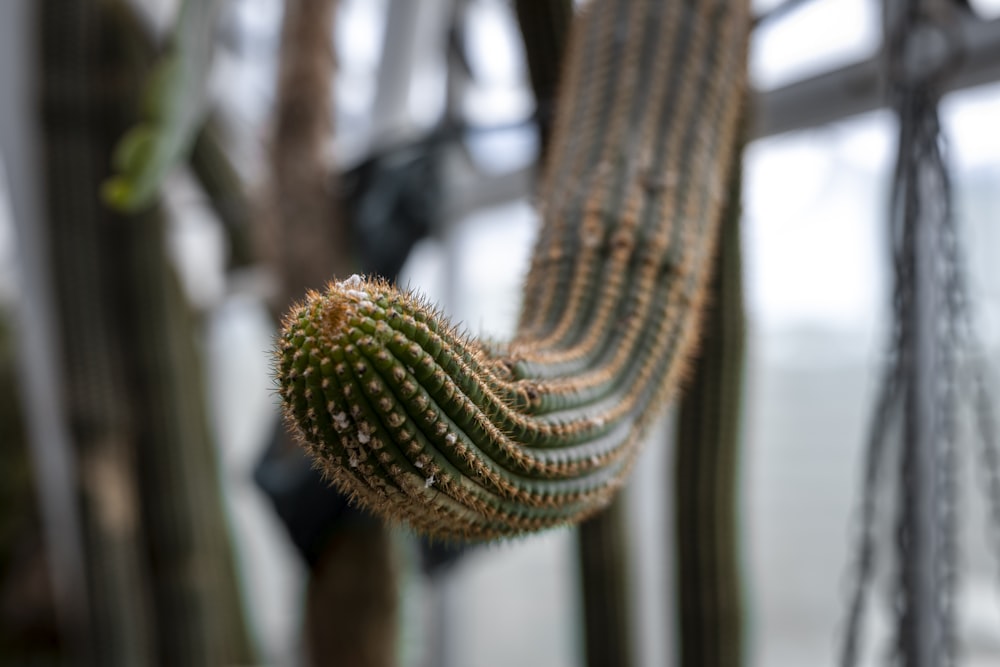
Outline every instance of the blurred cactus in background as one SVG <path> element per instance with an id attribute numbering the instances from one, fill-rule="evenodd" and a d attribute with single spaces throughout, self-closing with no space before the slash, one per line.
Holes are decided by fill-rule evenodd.
<path id="1" fill-rule="evenodd" d="M 209 430 L 194 316 L 167 254 L 165 208 L 156 202 L 133 215 L 110 211 L 98 198 L 115 143 L 137 118 L 152 50 L 150 39 L 124 2 L 41 3 L 37 9 L 41 51 L 42 164 L 46 206 L 45 219 L 58 320 L 62 329 L 63 388 L 78 474 L 78 494 L 86 547 L 89 631 L 86 650 L 94 665 L 211 665 L 245 663 L 252 659 L 221 496 L 215 450 Z"/>
<path id="2" fill-rule="evenodd" d="M 728 667 L 744 664 L 743 620 L 744 612 L 738 504 L 739 474 L 745 355 L 745 328 L 741 231 L 742 204 L 741 200 L 742 164 L 738 161 L 732 165 L 727 203 L 723 214 L 714 275 L 708 288 L 709 300 L 693 374 L 680 400 L 671 469 L 666 471 L 673 497 L 674 549 L 677 561 L 675 570 L 678 622 L 679 664 L 685 667 Z"/>

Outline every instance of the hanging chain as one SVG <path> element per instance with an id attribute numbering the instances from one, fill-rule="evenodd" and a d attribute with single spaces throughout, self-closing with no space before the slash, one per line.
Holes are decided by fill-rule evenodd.
<path id="1" fill-rule="evenodd" d="M 972 370 L 975 394 L 974 407 L 976 414 L 976 425 L 980 448 L 979 453 L 984 495 L 986 496 L 987 514 L 987 538 L 991 543 L 991 550 L 998 563 L 997 581 L 1000 585 L 1000 447 L 998 449 L 997 428 L 993 410 L 996 403 L 982 366 L 976 365 L 984 362 L 980 359 L 972 358 L 969 363 Z"/>
<path id="2" fill-rule="evenodd" d="M 868 437 L 855 569 L 841 658 L 841 667 L 852 667 L 859 662 L 867 592 L 875 575 L 879 492 L 885 485 L 890 430 L 900 420 L 899 483 L 896 532 L 897 578 L 891 597 L 898 620 L 897 639 L 891 662 L 907 667 L 951 666 L 955 660 L 954 594 L 957 574 L 956 451 L 956 379 L 959 355 L 965 347 L 965 295 L 960 268 L 958 239 L 951 202 L 951 186 L 942 152 L 942 138 L 937 109 L 940 82 L 954 64 L 958 52 L 944 17 L 926 12 L 919 1 L 889 3 L 886 19 L 886 59 L 891 103 L 899 118 L 899 153 L 894 175 L 889 219 L 894 272 L 893 317 L 890 351 Z"/>
<path id="3" fill-rule="evenodd" d="M 877 562 L 876 541 L 878 534 L 876 519 L 878 511 L 878 493 L 885 463 L 889 432 L 895 410 L 898 406 L 898 356 L 896 352 L 901 331 L 898 321 L 894 321 L 890 356 L 886 361 L 875 411 L 871 419 L 866 447 L 865 467 L 861 502 L 858 512 L 857 559 L 854 565 L 848 613 L 840 662 L 841 667 L 852 667 L 857 664 L 863 639 L 863 629 L 867 600 L 866 593 L 874 576 Z"/>
<path id="4" fill-rule="evenodd" d="M 891 101 L 898 114 L 900 128 L 898 160 L 894 178 L 890 221 L 898 247 L 897 278 L 904 296 L 897 317 L 902 322 L 900 380 L 905 386 L 904 421 L 897 529 L 897 588 L 893 597 L 898 620 L 894 662 L 904 667 L 951 666 L 955 661 L 954 593 L 956 580 L 955 443 L 955 356 L 962 343 L 957 337 L 958 310 L 962 300 L 958 292 L 957 239 L 951 202 L 951 187 L 941 151 L 941 130 L 937 110 L 939 95 L 937 84 L 947 65 L 947 32 L 923 11 L 920 2 L 901 3 L 899 17 L 888 17 L 887 46 Z"/>

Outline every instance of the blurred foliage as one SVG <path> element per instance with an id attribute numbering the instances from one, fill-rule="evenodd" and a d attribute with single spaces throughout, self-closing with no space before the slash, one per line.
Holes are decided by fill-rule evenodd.
<path id="1" fill-rule="evenodd" d="M 216 22 L 220 0 L 185 0 L 181 8 L 175 29 L 165 52 L 156 64 L 146 84 L 142 113 L 143 119 L 123 136 L 116 147 L 113 158 L 116 174 L 104 182 L 102 189 L 103 199 L 111 206 L 122 212 L 137 212 L 152 203 L 171 167 L 187 157 L 206 113 L 206 86 L 213 52 Z"/>

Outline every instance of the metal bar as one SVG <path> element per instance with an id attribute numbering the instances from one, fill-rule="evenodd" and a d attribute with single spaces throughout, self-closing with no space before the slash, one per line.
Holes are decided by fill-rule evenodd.
<path id="1" fill-rule="evenodd" d="M 446 164 L 449 191 L 446 203 L 445 219 L 451 221 L 459 221 L 478 210 L 499 205 L 529 196 L 535 183 L 535 167 L 530 166 L 497 175 L 483 173 L 472 161 L 469 155 L 462 148 L 449 149 Z"/>
<path id="2" fill-rule="evenodd" d="M 752 131 L 753 138 L 757 139 L 825 124 L 886 106 L 880 63 L 881 55 L 877 54 L 871 58 L 769 91 L 758 92 L 755 101 L 755 121 Z M 1000 80 L 1000 19 L 983 21 L 968 15 L 958 23 L 956 35 L 960 43 L 961 59 L 956 71 L 946 82 L 942 92 L 946 93 L 995 82 Z"/>
<path id="3" fill-rule="evenodd" d="M 370 153 L 375 153 L 387 147 L 413 139 L 423 133 L 413 116 L 410 100 L 412 87 L 421 65 L 425 65 L 424 50 L 442 43 L 442 35 L 437 31 L 447 24 L 452 11 L 452 0 L 427 0 L 418 3 L 411 0 L 389 0 L 387 8 L 383 46 L 372 110 L 371 141 Z"/>
<path id="4" fill-rule="evenodd" d="M 373 107 L 371 135 L 376 145 L 381 145 L 385 138 L 405 134 L 410 128 L 409 109 L 408 105 L 414 46 L 416 36 L 413 27 L 419 9 L 415 3 L 404 0 L 391 0 L 388 5 L 385 23 L 385 33 Z"/>
<path id="5" fill-rule="evenodd" d="M 771 9 L 757 14 L 754 19 L 754 28 L 758 27 L 767 22 L 771 22 L 782 18 L 798 9 L 811 0 L 785 0 Z"/>
<path id="6" fill-rule="evenodd" d="M 754 120 L 751 139 L 759 139 L 830 123 L 886 106 L 879 54 L 871 58 L 769 91 L 757 91 L 754 95 Z M 1000 19 L 981 21 L 970 17 L 962 21 L 959 31 L 963 53 L 958 69 L 945 83 L 943 92 L 952 92 L 1000 81 Z M 529 195 L 531 185 L 531 169 L 502 177 L 499 184 L 492 178 L 465 175 L 470 182 L 460 187 L 458 200 L 450 203 L 455 216 L 465 215 L 481 205 L 493 205 Z"/>

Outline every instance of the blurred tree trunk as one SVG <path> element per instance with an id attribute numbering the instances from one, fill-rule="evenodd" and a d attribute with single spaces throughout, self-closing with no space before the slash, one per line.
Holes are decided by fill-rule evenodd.
<path id="1" fill-rule="evenodd" d="M 79 468 L 79 493 L 86 544 L 92 625 L 90 663 L 103 665 L 225 665 L 252 661 L 221 498 L 216 459 L 207 424 L 194 320 L 167 258 L 163 211 L 128 217 L 111 213 L 98 199 L 99 187 L 108 174 L 114 144 L 134 121 L 143 80 L 137 36 L 120 3 L 93 0 L 70 2 L 44 0 L 39 7 L 44 198 L 58 319 L 62 331 L 63 385 Z"/>
<path id="2" fill-rule="evenodd" d="M 274 125 L 271 149 L 271 195 L 265 231 L 267 237 L 262 247 L 263 255 L 279 273 L 281 286 L 274 310 L 279 317 L 291 303 L 302 299 L 307 289 L 320 289 L 338 274 L 342 279 L 354 271 L 349 232 L 339 210 L 339 203 L 333 195 L 329 150 L 332 140 L 332 80 L 334 69 L 332 37 L 335 0 L 286 0 Z"/>
<path id="3" fill-rule="evenodd" d="M 334 277 L 343 278 L 357 270 L 349 228 L 332 185 L 335 181 L 327 150 L 332 140 L 332 85 L 335 66 L 332 41 L 335 0 L 286 0 L 279 77 L 270 160 L 271 173 L 270 200 L 266 203 L 264 256 L 277 271 L 281 284 L 272 310 L 277 321 L 291 304 L 303 298 L 307 289 L 321 290 Z M 353 514 L 353 520 L 338 520 L 329 532 L 310 571 L 306 604 L 305 639 L 311 664 L 344 667 L 387 667 L 395 663 L 397 627 L 397 578 L 389 529 L 374 519 Z M 286 449 L 295 447 L 285 432 Z M 289 456 L 305 456 L 297 450 Z"/>
<path id="4" fill-rule="evenodd" d="M 311 663 L 316 666 L 345 667 L 385 667 L 396 664 L 397 606 L 398 596 L 392 538 L 386 526 L 373 519 L 340 525 L 326 543 L 319 561 L 311 572 L 307 594 L 305 628 Z"/>

